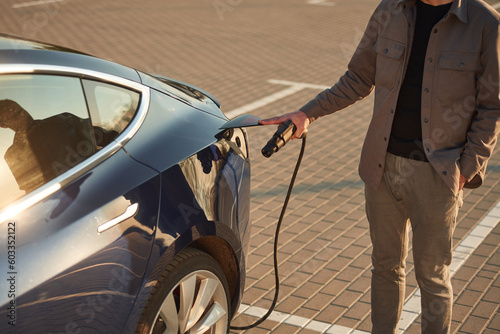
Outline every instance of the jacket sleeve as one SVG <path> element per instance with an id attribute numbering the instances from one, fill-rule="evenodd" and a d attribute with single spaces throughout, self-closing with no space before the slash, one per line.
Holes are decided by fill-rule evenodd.
<path id="1" fill-rule="evenodd" d="M 371 17 L 362 38 L 353 55 L 348 65 L 348 69 L 335 85 L 319 94 L 312 100 L 299 109 L 308 116 L 311 122 L 321 117 L 335 112 L 344 108 L 364 98 L 370 94 L 374 87 L 375 81 L 375 75 L 376 53 L 374 47 L 378 34 L 379 20 L 377 15 L 380 4 Z"/>
<path id="2" fill-rule="evenodd" d="M 500 131 L 500 101 L 499 97 L 500 67 L 499 55 L 500 51 L 499 34 L 499 23 L 497 19 L 496 24 L 490 25 L 491 29 L 483 35 L 483 48 L 481 54 L 481 58 L 482 69 L 477 83 L 476 112 L 468 132 L 465 146 L 460 158 L 460 172 L 467 180 L 466 187 L 471 188 L 475 188 L 481 185 L 484 178 L 487 162 L 491 155 L 496 144 L 498 135 Z"/>

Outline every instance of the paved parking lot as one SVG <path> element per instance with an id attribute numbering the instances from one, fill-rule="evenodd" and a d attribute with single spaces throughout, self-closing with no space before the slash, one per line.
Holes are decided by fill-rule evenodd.
<path id="1" fill-rule="evenodd" d="M 264 118 L 297 109 L 327 86 L 331 86 L 342 73 L 378 0 L 183 0 L 106 1 L 90 0 L 3 0 L 0 4 L 0 31 L 66 46 L 147 71 L 162 74 L 198 85 L 220 99 L 224 111 L 231 115 L 247 112 Z M 371 249 L 364 209 L 363 185 L 356 173 L 360 149 L 371 114 L 372 97 L 314 124 L 310 128 L 305 156 L 280 235 L 279 259 L 282 284 L 278 306 L 270 319 L 247 333 L 364 333 L 370 331 L 370 261 Z M 500 329 L 500 250 L 500 149 L 490 161 L 485 184 L 477 190 L 467 191 L 454 238 L 456 249 L 453 264 L 454 307 L 453 326 L 454 333 L 498 333 Z M 262 127 L 249 129 L 253 167 L 251 215 L 253 224 L 247 284 L 241 313 L 232 324 L 240 326 L 249 324 L 270 305 L 273 295 L 272 247 L 275 226 L 300 145 L 299 141 L 293 142 L 270 159 L 263 158 L 259 151 L 276 129 Z M 407 333 L 420 333 L 417 286 L 410 257 L 408 261 L 407 300 L 401 325 Z M 491 4 L 499 8 L 497 0 L 491 0 Z"/>

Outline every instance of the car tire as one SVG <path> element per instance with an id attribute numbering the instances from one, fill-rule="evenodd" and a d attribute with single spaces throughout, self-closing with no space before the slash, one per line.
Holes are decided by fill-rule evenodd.
<path id="1" fill-rule="evenodd" d="M 221 267 L 217 261 L 210 255 L 197 249 L 188 248 L 179 252 L 168 266 L 152 293 L 141 317 L 137 331 L 139 334 L 196 333 L 227 334 L 229 328 L 230 314 L 230 303 L 228 283 Z"/>

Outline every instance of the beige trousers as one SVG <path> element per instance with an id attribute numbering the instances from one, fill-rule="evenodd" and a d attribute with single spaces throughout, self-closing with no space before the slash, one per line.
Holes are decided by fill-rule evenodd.
<path id="1" fill-rule="evenodd" d="M 371 292 L 373 333 L 397 333 L 399 320 L 405 299 L 405 262 L 408 252 L 409 227 L 412 227 L 413 236 L 412 243 L 415 273 L 421 291 L 422 323 L 422 333 L 449 333 L 451 324 L 451 313 L 453 297 L 449 268 L 452 258 L 452 237 L 459 208 L 462 204 L 462 192 L 456 196 L 429 163 L 412 160 L 387 154 L 383 180 L 377 190 L 365 186 L 366 208 L 373 248 L 372 257 L 373 268 L 372 273 L 372 288 Z"/>

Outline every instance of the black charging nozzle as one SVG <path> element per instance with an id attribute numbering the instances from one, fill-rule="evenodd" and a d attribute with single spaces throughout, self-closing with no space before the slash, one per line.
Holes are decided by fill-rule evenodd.
<path id="1" fill-rule="evenodd" d="M 268 158 L 274 153 L 278 151 L 291 139 L 293 135 L 296 130 L 296 126 L 294 124 L 291 120 L 287 120 L 287 121 L 281 124 L 278 129 L 273 136 L 262 149 L 261 151 L 264 157 Z M 305 132 L 301 137 L 302 139 L 305 135 Z"/>

